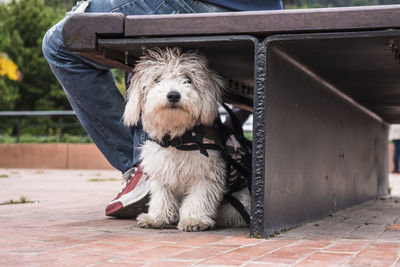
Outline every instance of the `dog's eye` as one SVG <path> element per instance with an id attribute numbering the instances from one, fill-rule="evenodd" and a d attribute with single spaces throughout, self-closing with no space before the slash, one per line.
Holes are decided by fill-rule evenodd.
<path id="1" fill-rule="evenodd" d="M 192 82 L 192 80 L 188 77 L 186 76 L 183 81 L 184 84 L 191 84 Z"/>
<path id="2" fill-rule="evenodd" d="M 154 83 L 159 83 L 161 80 L 161 76 L 158 76 L 154 81 Z"/>

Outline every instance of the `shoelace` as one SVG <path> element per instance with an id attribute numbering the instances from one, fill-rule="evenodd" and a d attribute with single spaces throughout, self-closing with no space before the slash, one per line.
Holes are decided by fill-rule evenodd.
<path id="1" fill-rule="evenodd" d="M 127 185 L 136 174 L 137 170 L 138 172 L 138 167 L 134 167 L 132 170 L 132 171 L 129 175 L 125 176 L 123 176 L 123 182 L 122 180 L 121 185 L 125 183 L 125 187 Z"/>
<path id="2" fill-rule="evenodd" d="M 132 171 L 128 177 L 123 177 L 123 180 L 121 184 L 123 184 L 125 181 L 125 185 L 127 185 L 136 174 L 136 173 L 139 169 L 138 167 L 134 167 L 132 170 Z M 144 179 L 146 180 L 149 179 L 149 175 L 147 173 L 143 172 L 142 174 Z"/>

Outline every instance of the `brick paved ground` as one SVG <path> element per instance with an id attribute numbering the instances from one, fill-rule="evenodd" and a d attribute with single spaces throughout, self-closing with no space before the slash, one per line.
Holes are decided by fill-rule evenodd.
<path id="1" fill-rule="evenodd" d="M 400 197 L 394 197 L 368 202 L 337 213 L 322 220 L 307 224 L 267 240 L 247 238 L 248 229 L 226 229 L 197 233 L 182 233 L 174 229 L 154 230 L 137 229 L 133 220 L 108 219 L 104 215 L 104 206 L 120 189 L 119 173 L 112 171 L 79 171 L 0 169 L 0 203 L 25 195 L 35 202 L 30 204 L 0 205 L 0 265 L 5 266 L 189 266 L 193 265 L 206 266 L 283 266 L 287 265 L 306 266 L 387 266 L 400 267 Z M 400 176 L 391 176 L 392 193 L 400 193 Z M 94 179 L 107 181 L 88 181 Z"/>

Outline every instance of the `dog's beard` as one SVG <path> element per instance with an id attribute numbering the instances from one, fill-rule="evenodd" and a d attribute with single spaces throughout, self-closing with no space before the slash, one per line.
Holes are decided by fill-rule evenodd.
<path id="1" fill-rule="evenodd" d="M 143 110 L 142 118 L 142 122 L 144 130 L 148 133 L 150 137 L 160 140 L 168 133 L 172 138 L 183 135 L 186 131 L 192 128 L 198 124 L 200 111 L 189 105 L 179 104 L 172 104 L 166 103 L 151 109 L 150 112 L 146 112 L 146 109 Z"/>

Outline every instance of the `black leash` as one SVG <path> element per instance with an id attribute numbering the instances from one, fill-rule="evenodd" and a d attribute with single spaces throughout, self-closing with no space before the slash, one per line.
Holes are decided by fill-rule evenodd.
<path id="1" fill-rule="evenodd" d="M 224 197 L 226 201 L 228 201 L 239 213 L 248 225 L 250 224 L 250 217 L 246 210 L 245 209 L 243 205 L 238 199 L 231 195 L 225 195 Z"/>

